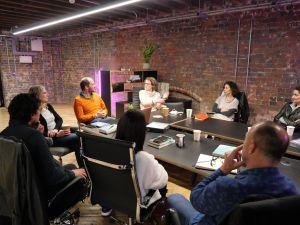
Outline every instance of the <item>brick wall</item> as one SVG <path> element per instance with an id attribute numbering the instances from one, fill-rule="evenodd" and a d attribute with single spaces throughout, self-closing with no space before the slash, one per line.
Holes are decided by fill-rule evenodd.
<path id="1" fill-rule="evenodd" d="M 158 70 L 160 80 L 196 93 L 202 97 L 203 101 L 200 106 L 196 105 L 195 110 L 203 112 L 210 110 L 215 100 L 222 90 L 223 82 L 227 80 L 235 80 L 235 72 L 237 68 L 237 75 L 236 80 L 241 90 L 247 92 L 251 110 L 251 123 L 273 118 L 274 114 L 280 109 L 286 100 L 290 98 L 293 87 L 300 84 L 300 31 L 299 12 L 292 15 L 282 15 L 265 11 L 257 13 L 254 17 L 253 22 L 251 49 L 249 60 L 249 71 L 247 79 L 248 48 L 251 24 L 251 15 L 245 15 L 241 17 L 230 15 L 211 17 L 207 20 L 194 19 L 153 25 L 116 31 L 65 38 L 58 41 L 48 41 L 43 52 L 43 62 L 36 62 L 36 69 L 40 71 L 43 65 L 44 73 L 40 74 L 31 69 L 34 79 L 27 81 L 29 68 L 19 65 L 20 78 L 26 85 L 18 83 L 13 75 L 8 75 L 5 50 L 3 41 L 1 42 L 2 66 L 4 77 L 9 84 L 11 92 L 16 92 L 20 90 L 31 82 L 38 82 L 43 80 L 43 74 L 47 77 L 47 82 L 52 85 L 56 95 L 51 95 L 51 101 L 70 103 L 78 92 L 80 78 L 84 76 L 94 76 L 95 68 L 112 69 L 119 69 L 123 67 L 141 70 L 143 61 L 138 49 L 146 43 L 152 42 L 160 45 L 160 49 L 156 52 L 151 61 L 152 69 Z M 236 69 L 236 55 L 239 17 L 240 21 L 238 65 Z M 6 99 L 10 99 L 12 95 L 6 92 Z"/>

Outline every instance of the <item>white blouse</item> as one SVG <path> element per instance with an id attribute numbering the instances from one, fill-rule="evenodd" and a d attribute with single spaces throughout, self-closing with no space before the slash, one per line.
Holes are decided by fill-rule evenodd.
<path id="1" fill-rule="evenodd" d="M 161 99 L 160 93 L 155 91 L 149 92 L 151 91 L 141 90 L 139 92 L 140 105 L 140 109 L 142 110 L 146 108 L 144 105 L 151 105 L 153 104 L 153 100 L 157 100 Z M 152 107 L 152 111 L 156 111 L 156 108 L 154 107 Z"/>

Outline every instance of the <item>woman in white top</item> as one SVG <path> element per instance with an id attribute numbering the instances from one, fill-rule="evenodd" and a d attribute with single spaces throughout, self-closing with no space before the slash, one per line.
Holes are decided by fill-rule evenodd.
<path id="1" fill-rule="evenodd" d="M 213 106 L 213 107 L 212 111 L 216 113 L 213 116 L 213 118 L 230 121 L 234 121 L 234 113 L 236 113 L 238 109 L 239 102 L 237 98 L 235 98 L 236 94 L 240 93 L 239 92 L 238 86 L 234 82 L 230 81 L 226 81 L 223 86 L 223 90 L 222 95 L 218 97 Z"/>
<path id="2" fill-rule="evenodd" d="M 147 77 L 144 82 L 144 90 L 141 90 L 139 93 L 140 105 L 140 109 L 142 110 L 146 108 L 152 107 L 152 111 L 155 111 L 161 107 L 161 104 L 165 103 L 165 101 L 168 97 L 169 93 L 165 93 L 163 97 L 161 97 L 160 93 L 156 91 L 157 86 L 157 82 L 155 78 L 151 77 Z"/>
<path id="3" fill-rule="evenodd" d="M 162 196 L 158 189 L 162 189 L 167 186 L 168 179 L 168 175 L 166 171 L 162 165 L 154 158 L 154 156 L 144 151 L 143 150 L 146 132 L 146 123 L 144 115 L 141 111 L 135 110 L 129 110 L 120 118 L 117 129 L 116 138 L 122 140 L 133 142 L 136 144 L 135 150 L 136 168 L 137 176 L 142 197 L 143 201 L 145 201 L 145 198 L 149 191 L 150 190 L 156 190 L 156 191 L 149 202 L 149 204 L 159 199 Z"/>

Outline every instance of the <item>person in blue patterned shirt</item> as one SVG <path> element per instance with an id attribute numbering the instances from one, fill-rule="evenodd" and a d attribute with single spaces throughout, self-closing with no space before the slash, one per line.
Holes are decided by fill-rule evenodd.
<path id="1" fill-rule="evenodd" d="M 210 175 L 206 177 L 193 188 L 189 201 L 180 194 L 174 194 L 168 197 L 168 204 L 170 208 L 174 208 L 178 212 L 182 225 L 209 225 L 218 224 L 228 212 L 244 199 L 250 195 L 268 195 L 276 198 L 286 196 L 297 195 L 298 191 L 294 183 L 288 178 L 279 172 L 278 165 L 289 144 L 289 139 L 285 130 L 279 125 L 273 122 L 267 121 L 253 126 L 247 134 L 243 145 L 238 147 L 230 153 L 226 154 L 223 165 L 217 170 Z M 247 168 L 234 177 L 228 175 L 232 170 L 240 168 L 243 164 Z"/>

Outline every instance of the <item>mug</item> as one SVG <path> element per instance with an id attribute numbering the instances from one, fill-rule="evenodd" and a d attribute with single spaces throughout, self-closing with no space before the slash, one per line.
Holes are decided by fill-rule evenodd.
<path id="1" fill-rule="evenodd" d="M 184 139 L 185 135 L 183 134 L 177 134 L 176 137 L 176 143 L 177 147 L 181 148 L 184 147 Z"/>

